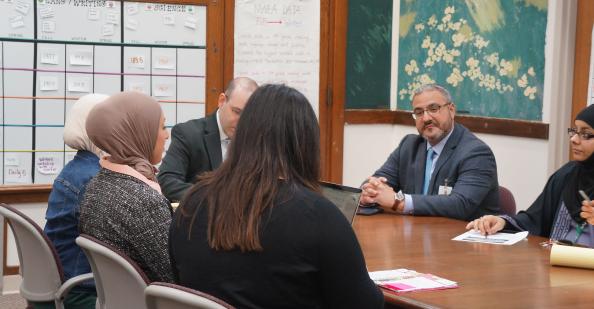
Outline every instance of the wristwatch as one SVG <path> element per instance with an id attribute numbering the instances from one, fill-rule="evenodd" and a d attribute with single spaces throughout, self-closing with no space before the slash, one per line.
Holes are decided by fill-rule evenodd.
<path id="1" fill-rule="evenodd" d="M 393 206 L 392 204 L 392 209 L 393 211 L 397 211 L 397 207 L 401 201 L 405 200 L 405 197 L 402 191 L 403 190 L 399 190 L 399 191 L 394 193 L 395 200 Z"/>

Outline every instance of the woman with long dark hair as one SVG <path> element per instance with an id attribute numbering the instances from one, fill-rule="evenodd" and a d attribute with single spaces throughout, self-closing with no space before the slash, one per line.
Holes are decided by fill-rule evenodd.
<path id="1" fill-rule="evenodd" d="M 319 128 L 315 114 L 306 98 L 295 89 L 282 85 L 263 85 L 252 94 L 240 119 L 235 138 L 231 143 L 227 158 L 216 171 L 202 175 L 185 197 L 175 215 L 170 234 L 170 249 L 173 270 L 182 285 L 209 293 L 242 308 L 382 308 L 384 297 L 368 276 L 361 250 L 354 233 L 346 219 L 332 203 L 320 195 L 318 181 L 320 172 L 319 145 Z"/>

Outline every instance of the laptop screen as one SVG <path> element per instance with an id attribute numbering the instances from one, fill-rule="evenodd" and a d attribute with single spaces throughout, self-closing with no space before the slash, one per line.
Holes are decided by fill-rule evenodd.
<path id="1" fill-rule="evenodd" d="M 359 204 L 359 198 L 361 191 L 361 189 L 336 184 L 327 182 L 320 182 L 323 195 L 334 204 L 338 207 L 340 211 L 344 214 L 348 221 L 352 224 L 354 218 Z"/>

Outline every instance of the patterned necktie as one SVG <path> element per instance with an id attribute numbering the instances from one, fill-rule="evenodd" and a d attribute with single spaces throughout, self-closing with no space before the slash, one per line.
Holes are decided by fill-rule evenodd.
<path id="1" fill-rule="evenodd" d="M 436 154 L 433 150 L 432 148 L 429 148 L 427 152 L 427 153 L 424 178 L 423 191 L 423 195 L 426 195 L 428 192 L 429 183 L 431 178 L 433 162 L 435 154 Z"/>

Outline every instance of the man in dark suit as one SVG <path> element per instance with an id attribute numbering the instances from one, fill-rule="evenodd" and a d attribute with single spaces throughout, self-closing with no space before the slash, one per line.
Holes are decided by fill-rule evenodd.
<path id="1" fill-rule="evenodd" d="M 467 129 L 454 121 L 455 106 L 448 91 L 443 87 L 436 85 L 424 85 L 415 92 L 412 103 L 413 115 L 419 135 L 407 135 L 391 154 L 381 168 L 372 175 L 362 187 L 363 190 L 360 201 L 362 205 L 375 203 L 386 210 L 404 214 L 447 217 L 464 220 L 472 220 L 486 214 L 499 213 L 498 183 L 495 158 L 490 148 Z"/>
<path id="2" fill-rule="evenodd" d="M 224 92 L 219 95 L 218 102 L 218 110 L 213 114 L 204 118 L 191 120 L 174 126 L 171 133 L 171 143 L 163 160 L 157 177 L 163 193 L 170 201 L 180 201 L 186 192 L 196 180 L 196 176 L 203 172 L 215 169 L 220 165 L 225 156 L 228 145 L 233 136 L 242 111 L 247 103 L 249 97 L 258 86 L 251 78 L 239 77 L 231 81 Z"/>

